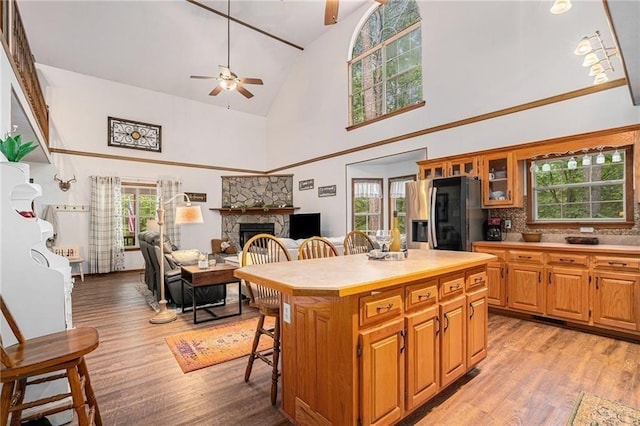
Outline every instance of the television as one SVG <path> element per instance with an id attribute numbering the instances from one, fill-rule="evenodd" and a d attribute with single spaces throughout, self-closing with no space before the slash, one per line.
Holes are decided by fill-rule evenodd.
<path id="1" fill-rule="evenodd" d="M 320 213 L 301 213 L 299 214 L 293 214 L 289 215 L 289 235 L 291 239 L 303 239 L 315 236 L 320 236 L 321 228 L 321 222 Z"/>

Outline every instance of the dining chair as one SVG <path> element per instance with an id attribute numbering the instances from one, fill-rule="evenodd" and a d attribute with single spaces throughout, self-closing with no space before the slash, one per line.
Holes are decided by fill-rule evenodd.
<path id="1" fill-rule="evenodd" d="M 0 405 L 0 426 L 6 426 L 11 415 L 11 425 L 18 425 L 24 421 L 35 420 L 71 409 L 75 411 L 79 426 L 94 425 L 102 425 L 99 408 L 91 384 L 84 356 L 98 347 L 99 337 L 96 328 L 82 327 L 29 339 L 25 339 L 1 295 L 0 306 L 3 316 L 18 343 L 5 348 L 4 343 L 0 345 L 1 362 L 0 379 L 2 386 Z M 24 398 L 27 386 L 40 384 L 66 378 L 71 391 L 49 396 L 41 397 L 37 400 L 24 402 Z M 36 407 L 41 407 L 33 413 L 23 417 L 23 411 Z M 50 406 L 51 402 L 61 402 L 56 406 Z M 63 402 L 70 397 L 71 401 Z M 87 413 L 85 405 L 90 409 Z"/>
<path id="2" fill-rule="evenodd" d="M 368 235 L 362 231 L 357 230 L 353 230 L 346 235 L 344 242 L 344 254 L 347 255 L 356 254 L 367 253 L 374 249 L 375 247 L 374 243 Z"/>
<path id="3" fill-rule="evenodd" d="M 301 244 L 298 250 L 298 260 L 331 257 L 339 255 L 337 248 L 327 239 L 322 237 L 311 237 L 304 240 Z"/>
<path id="4" fill-rule="evenodd" d="M 280 336 L 280 292 L 252 282 L 245 282 L 249 297 L 249 305 L 258 309 L 260 314 L 251 351 L 245 373 L 245 383 L 249 380 L 255 359 L 260 359 L 272 367 L 271 404 L 276 405 L 279 372 Z M 267 264 L 291 260 L 290 254 L 282 242 L 277 238 L 269 234 L 257 234 L 247 241 L 243 249 L 241 257 L 241 266 L 253 264 Z M 273 339 L 273 347 L 263 351 L 257 351 L 261 335 L 266 335 Z M 264 328 L 265 317 L 273 317 L 275 320 L 273 328 Z"/>

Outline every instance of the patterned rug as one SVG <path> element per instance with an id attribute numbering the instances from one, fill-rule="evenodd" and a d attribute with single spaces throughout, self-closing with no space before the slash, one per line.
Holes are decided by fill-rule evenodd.
<path id="1" fill-rule="evenodd" d="M 572 413 L 567 425 L 571 425 L 580 426 L 584 425 L 589 426 L 597 426 L 640 425 L 640 410 L 625 406 L 619 403 L 605 399 L 596 395 L 584 392 L 581 392 Z"/>
<path id="2" fill-rule="evenodd" d="M 211 328 L 203 329 L 172 336 L 165 338 L 166 342 L 171 350 L 184 373 L 203 368 L 247 355 L 251 352 L 251 348 L 257 324 L 258 318 L 254 318 Z M 273 341 L 267 337 L 262 337 L 258 349 L 263 350 L 273 346 Z M 273 318 L 266 318 L 265 327 L 273 327 Z"/>

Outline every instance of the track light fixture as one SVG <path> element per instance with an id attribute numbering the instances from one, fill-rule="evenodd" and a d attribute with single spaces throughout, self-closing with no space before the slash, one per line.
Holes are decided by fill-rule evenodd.
<path id="1" fill-rule="evenodd" d="M 576 151 L 554 152 L 531 157 L 531 164 L 529 168 L 531 173 L 548 172 L 555 170 L 564 170 L 562 169 L 575 170 L 595 165 L 602 165 L 606 163 L 608 158 L 610 158 L 610 163 L 614 164 L 623 162 L 623 155 L 624 151 L 619 151 L 617 147 L 598 146 L 591 148 L 582 148 L 582 158 Z M 593 162 L 591 152 L 596 153 L 592 151 L 598 152 Z M 606 148 L 614 148 L 614 151 L 605 151 Z M 557 157 L 553 160 L 551 157 Z"/>
<path id="2" fill-rule="evenodd" d="M 614 71 L 610 58 L 619 54 L 617 48 L 613 47 L 605 47 L 598 30 L 592 35 L 583 37 L 578 44 L 574 52 L 577 55 L 586 55 L 581 66 L 590 67 L 589 76 L 594 77 L 594 84 L 599 84 L 608 81 L 609 79 L 606 73 L 609 71 Z M 592 45 L 592 40 L 595 45 Z"/>

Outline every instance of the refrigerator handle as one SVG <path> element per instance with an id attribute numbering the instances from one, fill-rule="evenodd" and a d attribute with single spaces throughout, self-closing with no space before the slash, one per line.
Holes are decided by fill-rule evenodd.
<path id="1" fill-rule="evenodd" d="M 436 208 L 436 199 L 437 187 L 432 186 L 429 192 L 430 202 L 429 216 L 428 225 L 428 230 L 429 248 L 437 248 L 438 244 L 437 241 L 435 224 Z"/>

